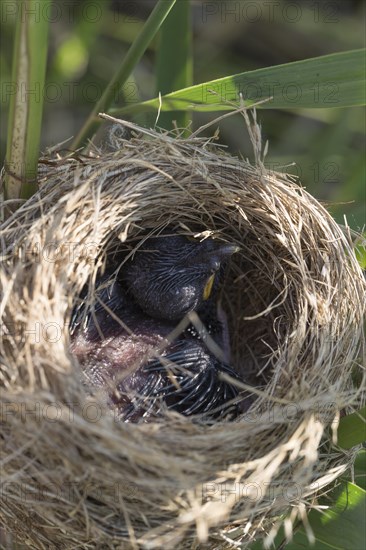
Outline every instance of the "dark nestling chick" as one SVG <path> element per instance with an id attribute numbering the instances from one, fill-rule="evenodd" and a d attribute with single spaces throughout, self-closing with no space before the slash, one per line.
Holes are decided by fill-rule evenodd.
<path id="1" fill-rule="evenodd" d="M 221 379 L 221 373 L 225 373 L 234 379 L 238 378 L 232 370 L 213 356 L 202 342 L 193 337 L 181 335 L 172 342 L 168 337 L 175 325 L 169 322 L 159 321 L 146 315 L 124 290 L 118 281 L 111 282 L 110 278 L 97 292 L 98 300 L 88 318 L 85 325 L 73 328 L 71 350 L 77 357 L 82 366 L 87 381 L 98 390 L 108 407 L 114 408 L 121 419 L 132 422 L 152 420 L 161 414 L 164 408 L 172 409 L 187 416 L 195 414 L 213 418 L 226 415 L 235 416 L 238 412 L 236 406 L 229 403 L 239 394 L 235 386 Z M 108 311 L 103 307 L 103 303 L 108 306 Z"/>
<path id="2" fill-rule="evenodd" d="M 144 244 L 121 268 L 117 281 L 109 271 L 97 281 L 96 301 L 86 314 L 85 303 L 74 313 L 71 330 L 71 349 L 78 358 L 91 385 L 100 389 L 108 405 L 116 408 L 120 417 L 127 421 L 149 420 L 157 416 L 165 408 L 172 409 L 185 415 L 197 414 L 212 418 L 222 416 L 230 411 L 232 417 L 238 413 L 237 406 L 230 403 L 239 394 L 234 385 L 221 379 L 221 373 L 225 373 L 234 378 L 238 378 L 230 368 L 216 358 L 196 335 L 187 331 L 172 342 L 169 335 L 186 313 L 200 308 L 209 297 L 214 284 L 214 279 L 222 263 L 237 249 L 231 245 L 224 245 L 210 239 L 202 242 L 189 241 L 184 237 L 174 235 L 148 239 Z"/>
<path id="3" fill-rule="evenodd" d="M 215 282 L 215 278 L 224 262 L 235 252 L 239 250 L 237 246 L 220 242 L 209 238 L 202 241 L 193 239 L 189 240 L 181 235 L 169 235 L 149 238 L 138 249 L 131 260 L 126 263 L 121 274 L 122 279 L 126 284 L 127 289 L 144 312 L 154 318 L 171 321 L 179 321 L 188 313 L 197 309 L 209 298 Z"/>
<path id="4" fill-rule="evenodd" d="M 227 363 L 230 359 L 230 351 L 229 334 L 226 316 L 218 301 L 217 289 L 227 261 L 231 255 L 240 249 L 236 245 L 223 243 L 209 238 L 202 241 L 187 238 L 181 235 L 170 235 L 148 238 L 135 253 L 133 258 L 125 264 L 121 276 L 127 289 L 144 312 L 157 319 L 179 321 L 189 312 L 196 311 L 206 330 L 222 351 L 222 356 Z M 190 325 L 186 331 L 197 338 L 203 337 L 194 326 Z"/>

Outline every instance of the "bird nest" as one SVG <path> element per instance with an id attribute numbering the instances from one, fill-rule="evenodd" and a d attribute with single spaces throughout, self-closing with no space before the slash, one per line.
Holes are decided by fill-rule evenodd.
<path id="1" fill-rule="evenodd" d="M 300 519 L 326 486 L 350 466 L 355 453 L 337 448 L 334 429 L 341 414 L 362 404 L 364 383 L 355 387 L 353 380 L 359 365 L 365 287 L 348 232 L 341 228 L 315 199 L 287 175 L 266 171 L 257 148 L 255 166 L 226 154 L 214 141 L 194 135 L 189 138 L 144 130 L 130 124 L 132 135 L 113 133 L 109 151 L 92 147 L 90 154 L 50 154 L 39 162 L 40 190 L 1 226 L 3 260 L 0 274 L 3 291 L 1 304 L 3 347 L 1 354 L 2 412 L 2 491 L 1 520 L 7 531 L 31 548 L 170 548 L 234 548 L 264 537 L 269 543 L 285 516 L 288 535 L 295 520 Z M 172 412 L 157 422 L 134 424 L 119 421 L 85 390 L 78 362 L 69 352 L 69 326 L 73 305 L 85 283 L 92 284 L 111 251 L 128 246 L 169 226 L 184 234 L 216 235 L 241 247 L 232 258 L 221 290 L 223 306 L 229 318 L 232 352 L 231 364 L 243 380 L 242 386 L 256 397 L 249 410 L 237 419 L 206 425 Z"/>

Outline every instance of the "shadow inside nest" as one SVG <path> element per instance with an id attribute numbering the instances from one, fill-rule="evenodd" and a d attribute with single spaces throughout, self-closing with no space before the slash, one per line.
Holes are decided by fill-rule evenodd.
<path id="1" fill-rule="evenodd" d="M 93 290 L 88 287 L 84 288 L 73 311 L 70 331 L 72 352 L 80 363 L 88 389 L 99 396 L 106 406 L 116 413 L 119 419 L 128 422 L 151 422 L 163 417 L 167 410 L 176 412 L 200 422 L 211 423 L 221 420 L 234 420 L 247 411 L 256 396 L 243 389 L 243 383 L 249 384 L 246 377 L 239 374 L 231 362 L 230 332 L 227 315 L 221 303 L 220 295 L 230 260 L 241 249 L 236 244 L 213 238 L 196 238 L 183 235 L 172 229 L 167 228 L 158 234 L 144 237 L 132 250 L 120 245 L 107 255 L 105 272 L 98 274 Z"/>

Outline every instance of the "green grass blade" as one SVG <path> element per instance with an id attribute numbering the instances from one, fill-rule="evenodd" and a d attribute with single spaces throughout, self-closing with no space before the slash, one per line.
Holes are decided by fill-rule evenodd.
<path id="1" fill-rule="evenodd" d="M 150 43 L 177 0 L 159 0 L 146 22 L 141 32 L 138 37 L 132 44 L 123 60 L 119 69 L 109 83 L 101 97 L 93 109 L 78 135 L 73 142 L 71 147 L 75 149 L 85 144 L 86 139 L 92 135 L 100 123 L 100 121 L 97 116 L 99 112 L 105 112 L 112 103 L 117 90 L 121 89 L 134 68 L 141 58 Z"/>
<path id="2" fill-rule="evenodd" d="M 232 110 L 233 106 L 227 105 L 228 101 L 238 104 L 240 92 L 248 105 L 270 98 L 269 101 L 263 103 L 260 107 L 274 109 L 329 108 L 365 105 L 366 78 L 364 69 L 365 57 L 365 49 L 337 53 L 233 75 L 200 84 L 165 95 L 162 99 L 162 111 L 194 109 L 200 111 Z M 124 108 L 112 110 L 110 114 L 117 115 L 131 114 L 149 110 L 156 110 L 159 105 L 159 99 L 155 98 L 139 104 L 130 105 Z"/>
<path id="3" fill-rule="evenodd" d="M 157 86 L 156 93 L 163 95 L 171 92 L 177 90 L 191 86 L 193 82 L 192 37 L 191 22 L 191 9 L 190 0 L 182 2 L 177 2 L 162 25 L 157 55 Z M 187 127 L 189 120 L 189 113 L 184 111 L 174 111 L 170 112 L 162 112 L 157 122 L 158 126 L 168 129 L 172 129 L 172 120 L 174 120 L 177 126 L 181 128 Z"/>
<path id="4" fill-rule="evenodd" d="M 39 153 L 43 106 L 43 100 L 47 55 L 48 17 L 42 17 L 42 13 L 49 13 L 50 0 L 30 0 L 26 3 L 20 2 L 17 16 L 14 49 L 9 114 L 7 145 L 5 162 L 6 172 L 4 189 L 6 199 L 28 198 L 37 190 L 37 169 Z"/>
<path id="5" fill-rule="evenodd" d="M 340 421 L 338 431 L 338 445 L 341 447 L 346 449 L 351 448 L 366 441 L 366 407 L 354 413 L 344 417 Z"/>

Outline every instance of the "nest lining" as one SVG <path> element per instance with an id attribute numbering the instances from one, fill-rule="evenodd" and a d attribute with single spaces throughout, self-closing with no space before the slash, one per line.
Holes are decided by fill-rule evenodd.
<path id="1" fill-rule="evenodd" d="M 268 542 L 275 531 L 275 518 L 291 510 L 293 522 L 314 499 L 314 495 L 348 467 L 355 451 L 345 453 L 332 446 L 331 423 L 343 408 L 358 406 L 363 400 L 364 383 L 356 390 L 351 375 L 359 357 L 364 309 L 364 281 L 348 236 L 313 197 L 289 178 L 229 156 L 205 138 L 178 139 L 151 131 L 116 140 L 114 151 L 93 150 L 89 156 L 69 155 L 44 159 L 40 164 L 41 190 L 0 228 L 4 258 L 0 274 L 4 291 L 1 305 L 5 330 L 2 360 L 3 406 L 7 412 L 2 429 L 5 456 L 2 522 L 30 547 L 96 547 L 151 548 L 164 546 L 226 548 L 267 535 Z M 257 400 L 241 421 L 204 427 L 171 413 L 164 423 L 136 426 L 118 422 L 87 395 L 82 384 L 79 366 L 68 350 L 68 324 L 73 304 L 85 283 L 95 281 L 96 272 L 117 247 L 128 250 L 139 240 L 168 226 L 187 234 L 208 231 L 242 247 L 233 258 L 222 290 L 223 306 L 229 317 L 234 366 L 249 386 L 254 385 Z"/>

